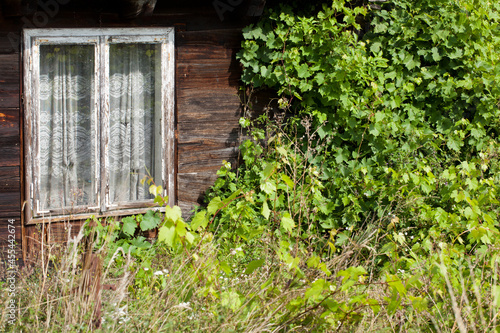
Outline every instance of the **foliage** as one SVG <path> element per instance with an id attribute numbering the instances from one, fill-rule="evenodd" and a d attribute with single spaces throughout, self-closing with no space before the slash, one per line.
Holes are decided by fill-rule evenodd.
<path id="1" fill-rule="evenodd" d="M 434 208 L 441 207 L 449 214 L 457 214 L 451 193 L 459 187 L 460 176 L 450 180 L 440 175 L 455 174 L 457 166 L 472 160 L 475 169 L 497 154 L 500 91 L 497 84 L 500 75 L 497 50 L 499 45 L 499 5 L 481 0 L 479 6 L 471 1 L 451 1 L 395 1 L 382 5 L 382 10 L 368 10 L 367 6 L 350 6 L 342 1 L 336 1 L 307 16 L 294 13 L 289 6 L 270 12 L 269 18 L 247 28 L 244 33 L 245 40 L 239 58 L 244 67 L 243 81 L 256 87 L 265 86 L 276 89 L 282 109 L 288 107 L 297 114 L 298 124 L 304 115 L 312 116 L 312 129 L 322 139 L 329 139 L 325 145 L 317 145 L 318 157 L 309 161 L 318 171 L 322 180 L 326 181 L 323 195 L 331 200 L 332 212 L 327 214 L 340 227 L 356 225 L 374 211 L 381 217 L 389 208 L 403 223 L 410 219 L 413 226 L 427 224 L 430 216 L 414 210 L 414 204 L 426 204 Z M 480 177 L 498 183 L 496 166 L 489 164 L 482 167 Z M 396 203 L 408 196 L 412 205 L 395 213 Z M 364 35 L 360 30 L 362 20 L 371 23 L 371 29 Z M 478 184 L 479 193 L 491 192 L 490 185 Z M 304 125 L 298 136 L 307 130 Z"/>

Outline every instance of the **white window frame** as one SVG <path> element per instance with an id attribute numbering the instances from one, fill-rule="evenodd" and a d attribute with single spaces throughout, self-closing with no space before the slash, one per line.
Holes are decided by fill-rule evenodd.
<path id="1" fill-rule="evenodd" d="M 26 224 L 45 222 L 84 219 L 90 216 L 130 215 L 140 213 L 155 205 L 153 200 L 115 205 L 109 202 L 109 188 L 108 173 L 106 167 L 108 161 L 109 77 L 109 44 L 114 43 L 154 43 L 161 44 L 161 106 L 162 176 L 161 183 L 155 179 L 156 185 L 163 185 L 164 195 L 168 195 L 168 203 L 171 207 L 175 202 L 174 175 L 174 154 L 175 148 L 174 125 L 174 84 L 175 80 L 174 53 L 174 28 L 168 28 L 96 28 L 78 29 L 74 28 L 62 29 L 25 29 L 23 50 L 24 90 L 24 144 L 25 176 Z M 45 211 L 40 210 L 38 199 L 40 195 L 39 184 L 38 144 L 39 92 L 39 47 L 43 44 L 95 44 L 95 115 L 95 120 L 99 127 L 95 139 L 97 143 L 96 160 L 99 164 L 96 168 L 96 190 L 98 206 L 71 211 L 60 209 Z"/>

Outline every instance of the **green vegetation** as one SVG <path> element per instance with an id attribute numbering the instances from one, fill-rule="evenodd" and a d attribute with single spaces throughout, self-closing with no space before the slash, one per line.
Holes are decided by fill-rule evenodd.
<path id="1" fill-rule="evenodd" d="M 56 256 L 51 247 L 46 252 L 51 261 L 44 261 L 28 276 L 19 277 L 19 317 L 13 331 L 52 331 L 275 332 L 417 332 L 428 331 L 499 332 L 500 294 L 499 175 L 500 75 L 500 3 L 485 0 L 395 1 L 355 4 L 337 0 L 322 6 L 296 9 L 287 6 L 272 10 L 260 22 L 245 29 L 243 47 L 238 56 L 244 68 L 242 80 L 253 91 L 269 88 L 277 94 L 261 116 L 251 117 L 252 104 L 244 103 L 249 114 L 240 121 L 249 138 L 241 144 L 241 165 L 237 170 L 225 162 L 207 198 L 207 206 L 198 210 L 189 222 L 183 219 L 179 207 L 168 207 L 161 188 L 148 181 L 156 202 L 166 209 L 113 221 L 90 221 L 82 233 Z M 88 266 L 78 263 L 79 249 L 91 249 L 102 262 L 101 282 L 115 284 L 116 291 L 102 290 L 102 327 L 96 330 L 92 310 L 96 301 L 83 286 Z M 158 238 L 149 243 L 142 233 L 158 228 Z"/>

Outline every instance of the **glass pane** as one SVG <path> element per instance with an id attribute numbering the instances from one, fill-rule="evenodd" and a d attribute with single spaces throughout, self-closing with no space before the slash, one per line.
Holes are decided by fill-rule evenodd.
<path id="1" fill-rule="evenodd" d="M 39 145 L 39 197 L 41 210 L 56 209 L 62 208 L 69 209 L 76 206 L 96 206 L 95 161 L 96 144 L 95 139 L 96 125 L 94 121 L 94 45 L 40 45 L 39 105 L 40 105 L 38 139 Z"/>
<path id="2" fill-rule="evenodd" d="M 110 44 L 110 53 L 109 94 L 110 98 L 109 151 L 109 197 L 111 203 L 137 201 L 154 198 L 149 193 L 147 183 L 141 186 L 141 179 L 148 175 L 152 176 L 157 184 L 161 185 L 161 63 L 160 59 L 161 51 L 159 44 Z"/>

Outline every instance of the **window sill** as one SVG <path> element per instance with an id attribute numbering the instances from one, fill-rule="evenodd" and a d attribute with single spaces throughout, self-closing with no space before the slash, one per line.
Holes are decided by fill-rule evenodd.
<path id="1" fill-rule="evenodd" d="M 127 216 L 146 213 L 149 210 L 159 211 L 164 212 L 165 208 L 156 206 L 151 206 L 149 207 L 136 208 L 128 209 L 119 209 L 102 213 L 87 213 L 71 214 L 52 216 L 31 218 L 30 220 L 26 222 L 26 225 L 33 225 L 47 223 L 64 222 L 68 222 L 78 220 L 85 220 L 93 216 L 97 218 L 116 217 L 123 216 Z"/>

